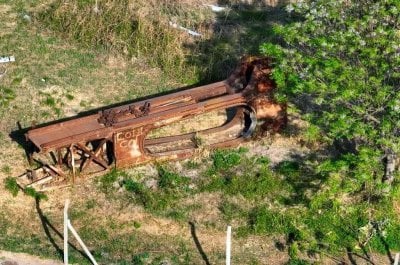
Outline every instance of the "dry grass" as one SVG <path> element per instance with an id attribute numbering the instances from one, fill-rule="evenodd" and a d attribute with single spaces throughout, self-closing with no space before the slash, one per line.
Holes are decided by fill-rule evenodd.
<path id="1" fill-rule="evenodd" d="M 57 0 L 37 14 L 38 20 L 54 30 L 62 33 L 64 37 L 76 40 L 79 44 L 88 47 L 94 46 L 117 52 L 129 58 L 141 58 L 146 57 L 151 64 L 162 68 L 165 73 L 182 78 L 193 76 L 196 70 L 185 63 L 188 52 L 196 52 L 185 47 L 195 40 L 188 34 L 170 26 L 170 22 L 201 32 L 204 38 L 210 33 L 209 29 L 212 13 L 204 7 L 202 1 L 180 1 L 172 0 L 154 1 L 135 1 L 131 0 L 117 1 L 99 1 L 96 8 L 94 1 L 61 1 Z"/>

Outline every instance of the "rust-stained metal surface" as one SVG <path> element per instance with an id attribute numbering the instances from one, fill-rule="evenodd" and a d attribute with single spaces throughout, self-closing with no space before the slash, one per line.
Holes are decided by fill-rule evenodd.
<path id="1" fill-rule="evenodd" d="M 136 165 L 152 161 L 162 160 L 183 159 L 192 156 L 198 148 L 213 148 L 234 146 L 242 141 L 251 137 L 256 131 L 263 130 L 277 131 L 286 124 L 286 105 L 278 104 L 274 98 L 275 83 L 269 78 L 272 69 L 268 58 L 245 57 L 232 75 L 224 81 L 181 91 L 125 105 L 104 110 L 99 113 L 77 118 L 28 131 L 25 138 L 36 146 L 36 153 L 43 155 L 47 154 L 50 160 L 44 162 L 48 179 L 52 182 L 66 182 L 66 176 L 70 176 L 74 180 L 77 174 L 101 172 L 113 166 L 118 168 Z M 216 111 L 226 111 L 226 120 L 221 126 L 196 130 L 184 133 L 174 133 L 153 138 L 147 137 L 157 130 L 182 121 L 189 123 L 196 122 L 196 116 L 210 113 Z M 42 185 L 45 177 L 39 177 L 28 174 L 25 178 L 32 183 L 38 182 Z"/>

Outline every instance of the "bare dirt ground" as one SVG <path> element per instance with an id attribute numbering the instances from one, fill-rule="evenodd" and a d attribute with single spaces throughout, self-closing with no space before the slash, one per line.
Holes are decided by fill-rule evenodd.
<path id="1" fill-rule="evenodd" d="M 62 262 L 46 259 L 38 258 L 38 257 L 22 253 L 16 253 L 4 251 L 0 251 L 0 264 L 3 265 L 60 265 L 64 264 Z"/>

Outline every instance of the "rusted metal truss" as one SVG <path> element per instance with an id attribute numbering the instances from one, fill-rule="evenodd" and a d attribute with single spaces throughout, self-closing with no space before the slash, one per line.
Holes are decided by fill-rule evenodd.
<path id="1" fill-rule="evenodd" d="M 25 185 L 31 185 L 47 183 L 61 183 L 70 182 L 75 176 L 104 171 L 114 166 L 118 168 L 136 165 L 152 161 L 184 159 L 194 155 L 197 149 L 206 148 L 232 147 L 249 138 L 257 131 L 277 131 L 287 123 L 286 105 L 277 103 L 274 97 L 275 83 L 270 79 L 271 65 L 269 58 L 245 57 L 230 77 L 223 81 L 181 91 L 101 111 L 99 113 L 77 118 L 30 130 L 26 134 L 26 139 L 35 146 L 35 156 L 40 155 L 45 177 L 32 173 L 25 176 Z M 226 114 L 223 122 L 213 127 L 200 125 L 200 123 L 213 124 L 216 119 L 206 116 L 213 113 L 220 116 L 221 112 Z M 160 133 L 162 129 L 180 124 L 180 133 L 172 129 L 170 134 Z M 195 120 L 201 116 L 203 121 Z M 43 155 L 50 159 L 43 160 Z"/>

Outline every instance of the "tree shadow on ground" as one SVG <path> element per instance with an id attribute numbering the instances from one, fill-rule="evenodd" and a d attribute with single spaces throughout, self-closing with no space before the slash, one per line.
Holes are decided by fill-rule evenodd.
<path id="1" fill-rule="evenodd" d="M 211 39 L 203 39 L 186 46 L 192 51 L 197 49 L 201 52 L 194 52 L 187 56 L 188 63 L 196 66 L 201 69 L 199 79 L 201 84 L 226 78 L 232 71 L 237 64 L 240 58 L 244 55 L 260 55 L 259 46 L 266 42 L 279 43 L 280 39 L 273 31 L 273 24 L 284 24 L 290 21 L 291 18 L 284 9 L 284 4 L 288 1 L 275 1 L 273 6 L 266 3 L 268 1 L 256 0 L 251 3 L 242 3 L 239 1 L 232 1 L 220 0 L 216 3 L 220 6 L 229 7 L 226 11 L 216 13 L 216 20 L 213 24 L 212 29 L 213 33 Z"/>
<path id="2" fill-rule="evenodd" d="M 317 173 L 312 162 L 329 157 L 324 150 L 319 150 L 306 155 L 301 155 L 297 153 L 294 153 L 290 155 L 289 159 L 283 161 L 277 164 L 274 169 L 277 173 L 282 175 L 286 184 L 290 186 L 291 194 L 284 199 L 283 203 L 286 205 L 309 205 L 310 200 L 308 195 L 312 194 L 318 191 L 324 183 L 327 177 Z"/>
<path id="3" fill-rule="evenodd" d="M 211 264 L 206 254 L 203 249 L 199 240 L 198 239 L 196 232 L 195 224 L 193 222 L 189 222 L 190 229 L 192 237 L 197 249 L 198 249 L 199 253 L 201 256 L 204 262 L 204 264 L 209 265 Z"/>

